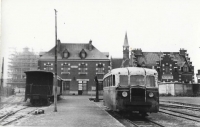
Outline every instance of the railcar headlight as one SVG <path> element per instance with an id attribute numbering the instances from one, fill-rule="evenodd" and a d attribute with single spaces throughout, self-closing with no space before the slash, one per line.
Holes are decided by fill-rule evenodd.
<path id="1" fill-rule="evenodd" d="M 123 93 L 122 91 L 122 96 L 125 97 L 127 97 L 128 93 L 124 91 Z"/>
<path id="2" fill-rule="evenodd" d="M 149 97 L 153 97 L 154 95 L 151 91 L 149 94 Z"/>

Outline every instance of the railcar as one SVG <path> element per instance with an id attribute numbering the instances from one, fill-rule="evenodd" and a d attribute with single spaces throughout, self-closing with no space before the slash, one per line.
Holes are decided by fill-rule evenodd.
<path id="1" fill-rule="evenodd" d="M 28 71 L 24 72 L 26 75 L 26 81 L 25 96 L 25 100 L 30 99 L 31 104 L 34 105 L 45 105 L 49 104 L 49 100 L 53 98 L 55 90 L 55 88 L 54 84 L 57 77 L 57 84 L 58 82 L 57 91 L 57 96 L 59 96 L 63 93 L 61 93 L 62 89 L 62 81 L 63 81 L 58 75 L 55 79 L 55 77 L 54 73 L 45 71 Z"/>
<path id="2" fill-rule="evenodd" d="M 143 115 L 147 115 L 147 113 L 155 113 L 159 111 L 159 94 L 158 85 L 157 81 L 158 75 L 157 71 L 153 69 L 142 68 L 138 67 L 129 67 L 125 68 L 119 68 L 111 70 L 110 72 L 105 75 L 104 74 L 103 83 L 104 88 L 103 89 L 103 93 L 104 105 L 108 107 L 110 109 L 114 111 L 129 112 L 138 112 Z"/>

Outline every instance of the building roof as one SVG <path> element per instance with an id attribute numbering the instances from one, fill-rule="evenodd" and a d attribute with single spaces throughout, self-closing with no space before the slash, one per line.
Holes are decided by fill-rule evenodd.
<path id="1" fill-rule="evenodd" d="M 86 51 L 87 57 L 84 59 L 101 59 L 99 60 L 107 59 L 108 61 L 108 58 L 105 53 L 101 52 L 95 47 L 91 44 L 91 42 L 89 43 L 58 43 L 58 50 L 57 59 L 62 59 L 62 55 L 63 51 L 67 50 L 69 53 L 70 54 L 68 58 L 66 59 L 71 60 L 77 60 L 81 59 L 79 55 L 82 50 L 84 49 L 85 53 Z M 53 47 L 50 51 L 46 52 L 40 59 L 52 59 L 56 56 L 54 55 L 55 53 L 55 47 Z M 91 46 L 91 50 L 90 48 L 89 46 Z"/>
<path id="2" fill-rule="evenodd" d="M 164 56 L 164 54 L 170 54 L 171 59 L 174 61 L 176 61 L 178 66 L 183 67 L 186 62 L 187 62 L 185 57 L 178 52 L 141 52 L 141 55 L 136 55 L 137 64 L 140 66 L 147 66 L 145 67 L 157 66 L 157 62 L 159 62 Z M 127 62 L 131 61 L 129 60 L 123 61 L 123 59 L 121 58 L 112 58 L 111 60 L 112 64 L 112 68 L 118 68 L 123 66 L 124 64 L 125 68 L 127 66 Z"/>
<path id="3" fill-rule="evenodd" d="M 142 55 L 141 56 L 137 56 L 137 63 L 140 65 L 144 64 L 143 63 L 148 66 L 156 66 L 156 62 L 159 61 L 160 61 L 160 60 L 163 56 L 163 54 L 168 53 L 166 54 L 170 54 L 171 59 L 175 61 L 177 61 L 177 65 L 182 67 L 185 63 L 186 62 L 184 56 L 180 55 L 179 52 L 163 52 L 165 53 L 161 52 L 142 52 Z"/>
<path id="4" fill-rule="evenodd" d="M 123 59 L 121 58 L 112 58 L 111 61 L 113 70 L 114 68 L 118 68 L 122 66 L 122 63 Z"/>

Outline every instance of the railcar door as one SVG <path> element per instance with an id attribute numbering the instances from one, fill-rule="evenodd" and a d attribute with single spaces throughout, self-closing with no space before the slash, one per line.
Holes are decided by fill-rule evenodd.
<path id="1" fill-rule="evenodd" d="M 68 95 L 70 90 L 70 81 L 63 81 L 63 85 L 62 83 L 63 87 L 63 93 L 62 94 L 64 95 Z"/>

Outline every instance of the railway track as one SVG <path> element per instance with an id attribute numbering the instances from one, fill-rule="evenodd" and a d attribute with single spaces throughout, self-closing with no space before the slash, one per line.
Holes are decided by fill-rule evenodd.
<path id="1" fill-rule="evenodd" d="M 163 108 L 160 108 L 159 111 L 161 113 L 167 114 L 173 116 L 180 118 L 181 118 L 193 121 L 198 122 L 200 122 L 200 117 L 195 115 L 185 113 L 172 110 Z"/>
<path id="2" fill-rule="evenodd" d="M 175 104 L 159 104 L 160 107 L 175 108 L 184 109 L 195 111 L 200 111 L 200 107 L 196 107 L 183 105 Z"/>
<path id="3" fill-rule="evenodd" d="M 29 114 L 37 109 L 36 107 L 29 107 L 25 106 L 23 107 L 13 111 L 8 112 L 5 114 L 1 116 L 0 117 L 0 125 L 3 126 L 8 125 L 22 118 L 27 116 Z"/>
<path id="4" fill-rule="evenodd" d="M 149 127 L 164 127 L 164 126 L 147 118 L 140 116 L 138 115 L 140 114 L 136 114 L 132 115 L 134 114 L 124 115 L 120 114 L 116 112 L 110 111 L 107 112 L 122 123 L 126 125 L 126 126 L 130 126 L 134 125 L 136 127 L 144 127 L 142 126 Z"/>
<path id="5" fill-rule="evenodd" d="M 188 106 L 195 107 L 199 107 L 200 109 L 200 105 L 194 104 L 185 103 L 172 101 L 159 101 L 162 103 L 168 103 L 180 105 Z"/>
<path id="6" fill-rule="evenodd" d="M 144 127 L 142 126 L 149 127 L 166 127 L 162 125 L 153 121 L 146 118 L 142 119 L 144 120 L 133 120 L 125 119 L 128 121 L 134 125 L 134 126 L 139 127 Z"/>

